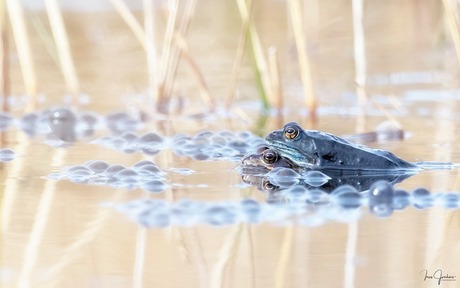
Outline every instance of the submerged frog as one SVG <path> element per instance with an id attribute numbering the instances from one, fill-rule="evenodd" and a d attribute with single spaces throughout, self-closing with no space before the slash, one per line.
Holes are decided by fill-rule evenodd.
<path id="1" fill-rule="evenodd" d="M 267 135 L 265 139 L 270 148 L 278 152 L 282 156 L 295 164 L 306 168 L 315 169 L 344 169 L 367 170 L 398 169 L 406 170 L 409 169 L 417 169 L 416 165 L 401 159 L 387 151 L 369 148 L 364 146 L 352 143 L 344 139 L 328 133 L 314 130 L 303 130 L 296 122 L 290 122 L 284 126 L 284 130 L 276 130 Z"/>
<path id="2" fill-rule="evenodd" d="M 294 169 L 299 169 L 299 166 L 289 159 L 280 155 L 277 151 L 266 146 L 258 147 L 255 153 L 244 156 L 241 161 L 241 167 L 248 170 L 252 171 L 267 170 L 271 170 L 277 167 L 282 167 Z"/>

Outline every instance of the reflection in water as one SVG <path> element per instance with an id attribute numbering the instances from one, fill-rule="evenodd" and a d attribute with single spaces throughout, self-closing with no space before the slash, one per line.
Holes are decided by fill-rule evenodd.
<path id="1" fill-rule="evenodd" d="M 368 191 L 360 192 L 348 184 L 339 186 L 330 193 L 318 188 L 312 188 L 299 183 L 284 189 L 276 189 L 269 192 L 271 198 L 276 200 L 267 199 L 269 204 L 261 203 L 251 199 L 246 199 L 234 202 L 207 202 L 187 200 L 182 200 L 172 203 L 162 200 L 136 200 L 125 204 L 115 205 L 115 208 L 136 222 L 146 227 L 166 227 L 171 225 L 188 226 L 206 223 L 211 225 L 218 226 L 242 223 L 260 223 L 264 222 L 285 223 L 293 222 L 309 226 L 316 226 L 328 221 L 335 221 L 344 222 L 355 221 L 361 214 L 361 207 L 368 206 L 369 212 L 378 217 L 389 217 L 396 210 L 402 210 L 411 205 L 420 209 L 424 209 L 439 206 L 448 209 L 460 209 L 460 193 L 440 193 L 432 194 L 424 189 L 418 188 L 411 193 L 401 190 L 395 190 L 390 182 L 383 180 L 379 180 L 370 186 Z"/>

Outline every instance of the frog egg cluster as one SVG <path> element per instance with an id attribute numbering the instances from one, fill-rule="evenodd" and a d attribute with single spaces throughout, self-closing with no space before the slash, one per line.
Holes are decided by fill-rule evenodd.
<path id="1" fill-rule="evenodd" d="M 171 147 L 176 154 L 190 157 L 195 160 L 221 160 L 240 161 L 241 157 L 253 150 L 257 147 L 265 143 L 263 139 L 249 132 L 234 133 L 226 131 L 215 132 L 207 131 L 198 134 L 194 136 L 176 135 L 171 141 Z"/>
<path id="2" fill-rule="evenodd" d="M 460 193 L 444 193 L 430 194 L 425 188 L 417 188 L 411 193 L 401 190 L 395 190 L 389 182 L 381 180 L 374 183 L 368 193 L 358 192 L 353 186 L 343 185 L 328 193 L 318 188 L 309 189 L 301 185 L 295 185 L 281 192 L 288 201 L 274 205 L 259 202 L 249 199 L 231 202 L 206 202 L 187 200 L 183 200 L 173 203 L 155 199 L 137 200 L 123 204 L 113 206 L 134 221 L 146 227 L 166 227 L 171 225 L 188 226 L 202 224 L 219 225 L 228 225 L 246 222 L 251 223 L 271 222 L 276 223 L 292 223 L 293 220 L 302 225 L 313 226 L 321 225 L 327 221 L 349 222 L 357 220 L 362 214 L 360 207 L 367 205 L 371 214 L 380 217 L 389 217 L 396 210 L 401 210 L 411 205 L 419 209 L 427 208 L 437 205 L 452 209 L 460 208 Z"/>
<path id="3" fill-rule="evenodd" d="M 108 185 L 117 188 L 133 189 L 140 188 L 148 192 L 158 193 L 163 191 L 167 188 L 165 176 L 167 174 L 161 170 L 157 165 L 150 161 L 146 160 L 138 162 L 132 166 L 128 167 L 118 164 L 109 165 L 107 162 L 99 160 L 91 160 L 81 165 L 77 165 L 69 167 L 61 172 L 50 174 L 47 178 L 58 180 L 63 179 L 67 179 L 75 183 L 83 184 L 104 185 Z"/>
<path id="4" fill-rule="evenodd" d="M 240 158 L 264 143 L 263 139 L 248 132 L 233 133 L 226 131 L 215 132 L 207 131 L 198 134 L 194 136 L 189 136 L 180 134 L 168 139 L 164 138 L 157 134 L 153 133 L 148 133 L 141 136 L 128 132 L 118 135 L 107 136 L 97 139 L 93 142 L 100 145 L 127 153 L 141 152 L 150 155 L 156 154 L 161 150 L 169 148 L 178 155 L 190 157 L 195 160 L 221 160 L 240 161 Z"/>
<path id="5" fill-rule="evenodd" d="M 165 147 L 164 142 L 166 141 L 162 137 L 155 133 L 148 133 L 138 137 L 135 133 L 127 132 L 117 136 L 107 136 L 97 139 L 92 142 L 101 145 L 105 147 L 121 151 L 125 153 L 130 153 L 141 152 L 148 155 L 154 155 L 156 154 Z"/>
<path id="6" fill-rule="evenodd" d="M 402 210 L 411 205 L 416 208 L 421 209 L 431 208 L 435 205 L 450 209 L 456 209 L 460 208 L 460 193 L 431 193 L 424 188 L 418 188 L 412 191 L 412 193 L 402 190 L 395 190 L 393 186 L 387 181 L 382 180 L 374 183 L 367 192 L 358 192 L 355 187 L 348 185 L 339 186 L 330 193 L 326 193 L 320 189 L 309 189 L 302 185 L 295 185 L 284 190 L 279 191 L 289 203 L 304 203 L 317 205 L 320 203 L 332 203 L 344 209 L 357 209 L 362 206 L 368 206 L 371 213 L 378 217 L 390 217 L 395 210 Z"/>
<path id="7" fill-rule="evenodd" d="M 0 162 L 9 162 L 13 160 L 17 157 L 17 154 L 13 151 L 9 149 L 5 148 L 0 148 Z"/>
<path id="8" fill-rule="evenodd" d="M 245 199 L 241 201 L 213 202 L 206 202 L 187 200 L 183 200 L 173 203 L 155 199 L 149 199 L 147 200 L 137 200 L 120 205 L 114 206 L 117 210 L 125 214 L 134 221 L 146 227 L 166 227 L 171 225 L 186 226 L 201 224 L 208 224 L 216 226 L 228 225 L 246 222 L 250 223 L 271 222 L 284 222 L 289 220 L 299 212 L 291 206 L 276 206 L 260 203 L 251 199 Z"/>

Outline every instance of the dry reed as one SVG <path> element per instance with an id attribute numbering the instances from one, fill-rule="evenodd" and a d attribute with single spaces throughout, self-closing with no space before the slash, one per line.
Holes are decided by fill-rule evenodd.
<path id="1" fill-rule="evenodd" d="M 7 112 L 8 108 L 7 101 L 7 97 L 9 94 L 10 87 L 9 86 L 9 60 L 8 53 L 9 55 L 8 42 L 8 30 L 6 18 L 6 11 L 5 2 L 1 0 L 0 5 L 0 42 L 1 40 L 0 47 L 0 95 L 2 98 L 2 110 Z"/>
<path id="2" fill-rule="evenodd" d="M 24 83 L 26 93 L 32 98 L 28 105 L 27 109 L 31 110 L 34 106 L 36 101 L 35 97 L 37 93 L 37 83 L 31 48 L 25 22 L 24 11 L 19 0 L 7 0 L 6 2 L 12 30 L 15 42 Z"/>
<path id="3" fill-rule="evenodd" d="M 359 113 L 357 119 L 357 132 L 364 132 L 365 128 L 365 112 L 364 112 L 367 99 L 366 93 L 364 88 L 366 84 L 366 64 L 365 45 L 363 24 L 362 20 L 363 16 L 363 4 L 362 0 L 353 0 L 352 3 L 353 27 L 354 43 L 355 76 L 356 91 L 358 99 L 359 105 Z"/>
<path id="4" fill-rule="evenodd" d="M 76 97 L 79 92 L 79 83 L 75 67 L 71 53 L 70 47 L 67 34 L 61 12 L 57 0 L 45 0 L 45 5 L 50 23 L 50 25 L 54 38 L 57 49 L 59 59 L 61 68 L 67 87 L 69 91 L 73 96 L 73 101 L 76 105 Z"/>
<path id="5" fill-rule="evenodd" d="M 145 40 L 146 54 L 147 58 L 148 76 L 149 87 L 148 92 L 150 98 L 156 101 L 158 100 L 157 85 L 157 61 L 157 53 L 155 39 L 155 30 L 154 23 L 155 25 L 154 13 L 154 9 L 153 0 L 143 0 L 144 16 L 144 22 Z"/>
<path id="6" fill-rule="evenodd" d="M 279 70 L 279 65 L 277 55 L 277 50 L 275 47 L 271 47 L 268 51 L 269 66 L 270 70 L 270 75 L 272 87 L 272 101 L 273 105 L 276 110 L 278 116 L 282 116 L 283 100 L 281 82 Z"/>
<path id="7" fill-rule="evenodd" d="M 291 17 L 292 25 L 296 47 L 298 55 L 299 64 L 301 80 L 303 85 L 305 96 L 306 105 L 308 110 L 309 110 L 310 120 L 315 121 L 317 112 L 316 110 L 317 106 L 317 100 L 315 96 L 313 88 L 313 84 L 311 72 L 311 67 L 309 59 L 307 52 L 305 35 L 304 30 L 303 16 L 302 15 L 299 0 L 288 0 L 289 13 Z"/>
<path id="8" fill-rule="evenodd" d="M 456 14 L 457 12 L 452 5 L 451 1 L 447 0 L 443 0 L 442 2 L 444 7 L 445 15 L 450 33 L 455 47 L 457 59 L 460 66 L 460 33 L 458 25 L 456 18 Z"/>
<path id="9" fill-rule="evenodd" d="M 142 27 L 129 9 L 128 7 L 123 0 L 111 0 L 111 1 L 115 8 L 127 25 L 131 30 L 137 39 L 145 51 L 146 49 L 146 40 L 144 31 Z"/>

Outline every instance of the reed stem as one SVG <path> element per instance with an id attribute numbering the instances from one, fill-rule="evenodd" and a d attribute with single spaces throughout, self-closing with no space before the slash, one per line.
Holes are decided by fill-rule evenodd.
<path id="1" fill-rule="evenodd" d="M 455 14 L 456 12 L 453 6 L 452 5 L 451 1 L 447 0 L 442 0 L 443 4 L 446 18 L 450 33 L 451 33 L 452 40 L 454 44 L 458 61 L 460 66 L 460 33 L 458 24 L 456 18 Z"/>
<path id="2" fill-rule="evenodd" d="M 6 0 L 7 8 L 11 24 L 13 35 L 15 42 L 24 83 L 26 93 L 31 97 L 31 101 L 28 104 L 28 109 L 32 108 L 35 104 L 37 91 L 37 83 L 36 76 L 29 39 L 25 23 L 24 11 L 19 0 Z"/>
<path id="3" fill-rule="evenodd" d="M 252 9 L 248 9 L 248 7 L 245 0 L 236 0 L 243 23 L 243 26 L 248 26 L 247 35 L 249 39 L 249 48 L 253 61 L 254 65 L 252 66 L 254 71 L 256 84 L 262 101 L 264 110 L 266 111 L 270 108 L 269 96 L 269 92 L 271 88 L 270 79 L 267 62 L 265 58 L 261 42 L 259 37 L 255 26 L 252 20 L 251 13 Z M 252 0 L 250 6 L 248 6 L 252 8 Z"/>
<path id="4" fill-rule="evenodd" d="M 9 60 L 8 35 L 7 31 L 8 31 L 6 16 L 6 11 L 5 2 L 1 0 L 0 5 L 0 42 L 1 40 L 0 47 L 0 97 L 2 97 L 2 102 L 1 106 L 3 111 L 7 111 L 9 107 L 8 106 L 7 98 L 10 92 L 9 69 Z"/>
<path id="5" fill-rule="evenodd" d="M 277 53 L 277 49 L 274 47 L 270 47 L 268 51 L 269 66 L 270 70 L 270 75 L 272 87 L 272 102 L 276 110 L 277 115 L 280 116 L 282 115 L 283 101 L 281 82 L 279 70 L 279 65 Z"/>
<path id="6" fill-rule="evenodd" d="M 138 40 L 143 49 L 146 50 L 146 37 L 144 31 L 142 27 L 136 19 L 133 14 L 123 0 L 111 0 L 112 3 L 117 11 Z"/>
<path id="7" fill-rule="evenodd" d="M 365 131 L 365 107 L 367 99 L 365 88 L 366 82 L 366 64 L 365 45 L 363 23 L 363 0 L 353 0 L 352 3 L 353 27 L 354 43 L 355 76 L 356 91 L 358 99 L 359 105 L 359 111 L 357 119 L 357 132 L 361 133 Z"/>
<path id="8" fill-rule="evenodd" d="M 317 104 L 317 100 L 315 96 L 313 88 L 313 84 L 311 72 L 311 67 L 306 47 L 306 42 L 304 30 L 304 25 L 299 0 L 288 0 L 289 13 L 291 17 L 292 25 L 296 47 L 298 55 L 301 80 L 303 85 L 305 96 L 306 106 L 309 111 L 310 119 L 314 122 L 316 119 L 317 110 L 316 112 Z"/>
<path id="9" fill-rule="evenodd" d="M 74 100 L 74 104 L 76 104 L 76 97 L 79 92 L 79 83 L 75 67 L 72 56 L 67 34 L 61 12 L 57 0 L 45 0 L 45 4 L 48 16 L 50 22 L 50 26 L 53 34 L 56 45 L 61 68 L 67 87 L 69 91 L 73 96 Z"/>
<path id="10" fill-rule="evenodd" d="M 156 101 L 158 100 L 157 85 L 158 81 L 157 72 L 157 52 L 155 44 L 154 9 L 153 0 L 143 0 L 144 12 L 144 24 L 145 38 L 145 42 L 147 61 L 148 72 L 149 86 L 148 93 L 150 98 Z"/>

